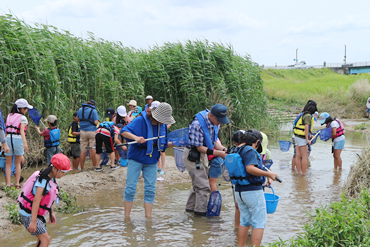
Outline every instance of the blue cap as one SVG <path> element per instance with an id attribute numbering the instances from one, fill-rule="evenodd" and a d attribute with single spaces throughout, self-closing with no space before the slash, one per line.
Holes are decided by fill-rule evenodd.
<path id="1" fill-rule="evenodd" d="M 218 103 L 219 104 L 215 104 L 211 109 L 211 114 L 214 115 L 221 124 L 226 124 L 230 122 L 227 116 L 227 107 L 223 105 Z"/>
<path id="2" fill-rule="evenodd" d="M 326 112 L 322 112 L 324 113 L 321 113 L 319 117 L 320 123 L 322 125 L 323 125 L 328 117 L 330 117 L 330 114 Z"/>
<path id="3" fill-rule="evenodd" d="M 134 111 L 132 114 L 132 116 L 138 116 L 142 111 L 142 107 L 138 106 L 135 106 Z"/>

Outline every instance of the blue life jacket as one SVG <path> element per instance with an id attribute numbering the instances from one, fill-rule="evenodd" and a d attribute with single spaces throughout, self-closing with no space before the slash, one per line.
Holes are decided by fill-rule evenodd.
<path id="1" fill-rule="evenodd" d="M 0 109 L 0 125 L 4 131 L 5 132 L 6 132 L 6 128 L 4 120 L 2 111 Z"/>
<path id="2" fill-rule="evenodd" d="M 113 126 L 115 123 L 111 121 L 105 121 L 101 123 L 100 123 L 98 127 L 98 128 L 102 128 L 107 129 L 110 133 L 111 137 L 114 138 L 114 128 Z"/>
<path id="3" fill-rule="evenodd" d="M 88 121 L 89 122 L 93 125 L 95 126 L 95 124 L 93 120 L 92 122 L 91 116 L 93 112 L 94 109 L 96 109 L 96 107 L 92 105 L 88 104 L 82 103 L 82 119 L 81 117 L 80 122 L 84 121 Z M 86 117 L 84 113 L 85 112 L 85 108 L 88 108 L 86 107 L 91 108 L 89 115 Z"/>
<path id="4" fill-rule="evenodd" d="M 242 158 L 239 153 L 242 149 L 247 149 L 247 151 L 252 150 L 255 154 L 258 160 L 258 165 L 257 163 L 259 169 L 264 170 L 261 156 L 260 155 L 255 149 L 250 146 L 243 146 L 239 148 L 234 148 L 231 152 L 233 153 L 228 154 L 225 159 L 225 164 L 229 173 L 231 180 L 232 183 L 236 185 L 238 184 L 240 185 L 259 184 L 263 184 L 265 180 L 265 177 L 261 176 L 256 176 L 248 173 L 244 164 L 243 163 Z"/>
<path id="5" fill-rule="evenodd" d="M 148 107 L 149 105 L 147 103 L 144 108 L 144 112 Z"/>
<path id="6" fill-rule="evenodd" d="M 167 147 L 167 142 L 168 144 L 167 137 L 167 125 L 165 124 L 160 124 L 158 123 L 159 132 L 159 136 L 166 136 L 165 138 L 161 138 L 158 140 L 157 141 L 158 150 L 161 151 L 165 151 L 165 150 Z M 147 116 L 147 112 L 145 111 L 143 111 L 141 116 L 144 118 L 146 124 L 147 130 L 147 138 L 151 138 L 153 137 L 152 126 L 150 118 Z M 151 141 L 145 141 L 147 142 L 143 145 L 144 147 L 146 143 L 146 155 L 150 155 L 151 156 L 153 152 L 153 140 L 149 140 Z"/>
<path id="7" fill-rule="evenodd" d="M 204 138 L 206 146 L 210 149 L 213 149 L 216 141 L 217 141 L 218 137 L 218 127 L 214 125 L 214 128 L 213 137 L 211 138 L 208 127 L 205 117 L 206 114 L 210 112 L 207 108 L 206 110 L 200 112 L 195 115 L 195 117 L 199 122 L 202 128 L 204 134 Z"/>
<path id="8" fill-rule="evenodd" d="M 54 129 L 48 128 L 50 137 L 49 141 L 44 139 L 44 146 L 47 147 L 54 147 L 59 145 L 60 141 L 60 130 L 57 128 Z"/>

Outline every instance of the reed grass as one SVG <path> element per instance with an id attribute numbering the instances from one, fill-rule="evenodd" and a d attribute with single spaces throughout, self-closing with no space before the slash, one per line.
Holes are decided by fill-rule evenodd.
<path id="1" fill-rule="evenodd" d="M 174 128 L 186 127 L 197 112 L 210 107 L 215 103 L 223 103 L 229 107 L 229 116 L 232 116 L 233 125 L 243 128 L 257 128 L 268 129 L 274 124 L 271 118 L 266 114 L 267 100 L 258 66 L 247 56 L 240 56 L 228 45 L 200 40 L 170 43 L 160 46 L 156 45 L 147 49 L 126 48 L 122 43 L 103 40 L 90 33 L 87 39 L 77 37 L 68 32 L 49 25 L 38 24 L 30 25 L 11 15 L 2 15 L 0 19 L 0 93 L 0 106 L 6 116 L 17 98 L 24 98 L 40 110 L 45 119 L 50 113 L 58 116 L 58 127 L 62 129 L 63 144 L 67 135 L 67 128 L 72 120 L 72 113 L 77 110 L 83 102 L 93 98 L 97 103 L 98 112 L 103 120 L 105 108 L 125 105 L 133 98 L 143 107 L 145 103 L 145 95 L 150 94 L 157 100 L 169 102 L 172 106 L 177 123 Z M 34 150 L 30 152 L 36 160 L 43 141 L 33 141 L 42 138 L 35 134 L 33 128 L 29 128 Z M 228 131 L 221 134 L 226 138 Z"/>

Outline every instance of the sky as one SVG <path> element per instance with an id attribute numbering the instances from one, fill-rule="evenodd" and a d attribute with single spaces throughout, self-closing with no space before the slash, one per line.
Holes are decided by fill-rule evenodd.
<path id="1" fill-rule="evenodd" d="M 370 61 L 370 17 L 369 13 L 370 5 L 370 0 L 354 0 L 350 1 L 336 0 L 312 0 L 308 1 L 284 0 L 164 0 L 0 0 L 0 9 L 1 15 L 11 13 L 29 24 L 38 23 L 48 24 L 70 32 L 77 36 L 88 38 L 88 32 L 92 32 L 97 37 L 112 41 L 120 41 L 123 45 L 139 48 L 144 48 L 169 42 L 206 39 L 210 41 L 219 42 L 232 45 L 238 54 L 244 56 L 249 54 L 254 62 L 265 66 L 294 64 L 297 48 L 299 61 L 304 61 L 309 65 L 322 65 L 324 61 L 328 63 L 343 63 L 345 44 L 347 48 L 347 63 L 356 62 Z"/>

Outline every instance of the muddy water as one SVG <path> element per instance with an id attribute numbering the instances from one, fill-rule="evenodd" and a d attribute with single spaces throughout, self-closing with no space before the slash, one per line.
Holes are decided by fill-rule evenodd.
<path id="1" fill-rule="evenodd" d="M 54 226 L 48 225 L 48 231 L 51 236 L 51 246 L 195 246 L 235 246 L 237 242 L 237 233 L 234 229 L 234 204 L 230 185 L 224 181 L 220 189 L 223 200 L 223 205 L 220 217 L 214 218 L 195 217 L 183 211 L 190 187 L 189 183 L 166 186 L 158 182 L 157 191 L 152 220 L 148 220 L 143 217 L 144 211 L 142 203 L 143 197 L 143 188 L 139 188 L 130 220 L 124 221 L 123 190 L 100 191 L 93 196 L 78 198 L 83 205 L 90 205 L 87 211 L 79 214 L 58 214 L 58 224 Z M 310 166 L 306 177 L 296 175 L 291 169 L 292 147 L 289 152 L 283 153 L 279 150 L 277 140 L 270 140 L 270 147 L 274 160 L 273 170 L 283 179 L 283 183 L 274 183 L 275 192 L 281 197 L 276 213 L 268 215 L 268 221 L 264 236 L 263 243 L 269 243 L 279 238 L 288 239 L 300 231 L 302 225 L 308 220 L 307 212 L 332 201 L 338 200 L 341 188 L 349 172 L 350 166 L 355 162 L 357 154 L 361 153 L 361 148 L 367 145 L 366 137 L 358 133 L 346 132 L 346 149 L 342 152 L 343 166 L 343 171 L 333 171 L 333 160 L 331 154 L 331 142 L 323 142 L 319 141 L 314 145 L 310 159 Z M 32 246 L 35 242 L 35 237 L 30 236 L 21 225 L 13 232 L 7 236 L 0 236 L 1 246 Z M 288 134 L 284 132 L 278 139 L 289 139 Z"/>

